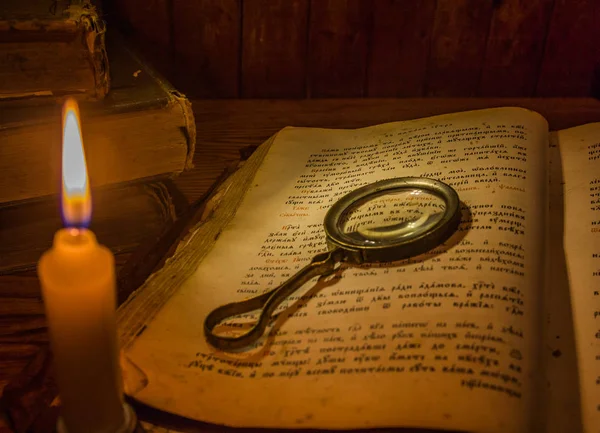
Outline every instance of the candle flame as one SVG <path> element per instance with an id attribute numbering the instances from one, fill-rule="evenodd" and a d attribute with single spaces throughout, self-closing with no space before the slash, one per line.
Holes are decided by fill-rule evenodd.
<path id="1" fill-rule="evenodd" d="M 62 160 L 62 213 L 65 226 L 72 227 L 86 227 L 91 219 L 91 197 L 85 155 L 81 133 L 79 111 L 77 102 L 73 99 L 68 99 L 63 106 L 63 137 Z"/>

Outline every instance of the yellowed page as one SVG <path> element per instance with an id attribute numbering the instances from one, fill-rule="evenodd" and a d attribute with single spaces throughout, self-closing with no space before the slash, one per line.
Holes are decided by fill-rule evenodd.
<path id="1" fill-rule="evenodd" d="M 543 303 L 545 312 L 543 326 L 545 343 L 541 353 L 546 379 L 543 385 L 541 402 L 546 413 L 544 417 L 546 426 L 543 430 L 549 433 L 577 433 L 582 432 L 580 396 L 572 310 L 564 245 L 564 219 L 563 168 L 557 133 L 552 131 L 550 139 L 549 160 L 549 210 L 547 244 L 547 280 L 545 287 Z"/>
<path id="2" fill-rule="evenodd" d="M 235 426 L 309 428 L 351 428 L 385 426 L 412 426 L 484 432 L 529 432 L 537 415 L 536 380 L 539 376 L 540 296 L 543 279 L 544 224 L 546 209 L 546 176 L 547 124 L 539 115 L 523 109 L 494 109 L 384 125 L 357 130 L 286 128 L 276 138 L 238 212 L 204 261 L 127 350 L 130 369 L 140 372 L 147 382 L 129 393 L 146 404 L 194 419 Z M 288 303 L 289 308 L 275 323 L 270 337 L 248 352 L 226 354 L 215 350 L 204 341 L 203 321 L 208 312 L 221 304 L 243 299 L 274 287 L 325 248 L 322 222 L 326 211 L 339 195 L 372 181 L 399 176 L 426 176 L 442 180 L 455 187 L 465 207 L 461 229 L 445 245 L 413 259 L 382 266 L 343 269 L 336 278 L 311 283 Z"/>
<path id="3" fill-rule="evenodd" d="M 567 273 L 571 294 L 578 360 L 583 426 L 585 432 L 597 432 L 600 425 L 600 122 L 557 132 L 562 161 L 564 200 L 564 241 Z"/>

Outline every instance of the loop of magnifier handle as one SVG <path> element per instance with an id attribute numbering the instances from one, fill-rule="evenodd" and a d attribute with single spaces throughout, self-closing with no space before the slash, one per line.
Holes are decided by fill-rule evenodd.
<path id="1" fill-rule="evenodd" d="M 337 248 L 327 252 L 317 254 L 308 265 L 303 268 L 283 283 L 274 289 L 261 295 L 243 301 L 226 304 L 212 311 L 206 318 L 204 324 L 204 334 L 208 343 L 217 348 L 225 350 L 234 350 L 249 346 L 258 340 L 264 333 L 271 320 L 276 309 L 284 300 L 311 279 L 317 276 L 325 276 L 335 272 L 335 265 L 344 259 L 343 251 Z M 258 321 L 248 330 L 243 334 L 235 336 L 218 335 L 214 333 L 215 327 L 223 321 L 256 310 L 261 310 Z"/>

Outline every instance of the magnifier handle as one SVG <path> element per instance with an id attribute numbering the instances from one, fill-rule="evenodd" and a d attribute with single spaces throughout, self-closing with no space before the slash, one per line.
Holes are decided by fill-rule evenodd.
<path id="1" fill-rule="evenodd" d="M 317 276 L 329 275 L 335 271 L 335 265 L 343 260 L 343 252 L 340 248 L 315 255 L 311 262 L 283 283 L 272 290 L 263 294 L 243 301 L 230 303 L 217 308 L 207 315 L 204 324 L 205 339 L 214 347 L 224 350 L 239 349 L 250 345 L 259 339 L 264 333 L 272 318 L 273 313 L 286 298 L 301 287 L 308 281 Z M 234 337 L 217 335 L 213 332 L 215 327 L 223 321 L 245 313 L 251 312 L 256 310 L 262 310 L 258 320 L 250 329 L 243 334 Z"/>

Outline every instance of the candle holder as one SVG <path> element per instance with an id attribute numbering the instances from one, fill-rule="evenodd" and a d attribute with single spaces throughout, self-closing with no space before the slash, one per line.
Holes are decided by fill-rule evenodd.
<path id="1" fill-rule="evenodd" d="M 123 404 L 124 415 L 125 417 L 123 425 L 113 432 L 110 433 L 129 433 L 144 432 L 140 429 L 138 427 L 137 417 L 135 412 L 131 406 L 125 402 Z M 69 433 L 61 417 L 58 418 L 57 425 L 57 433 Z"/>

